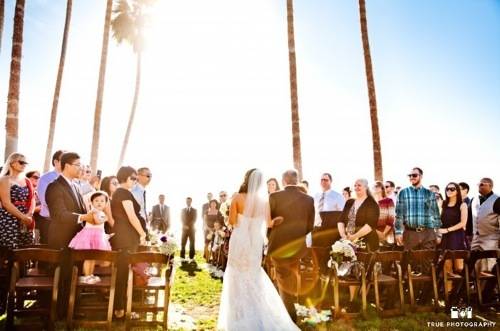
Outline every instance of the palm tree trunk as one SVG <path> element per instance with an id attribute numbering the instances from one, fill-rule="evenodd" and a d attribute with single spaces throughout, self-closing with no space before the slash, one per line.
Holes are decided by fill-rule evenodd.
<path id="1" fill-rule="evenodd" d="M 4 18 L 5 13 L 4 10 L 5 6 L 5 2 L 4 0 L 0 0 L 0 54 L 1 52 L 2 38 L 3 34 Z"/>
<path id="2" fill-rule="evenodd" d="M 368 91 L 370 110 L 370 114 L 372 130 L 373 155 L 374 163 L 374 170 L 375 180 L 383 181 L 383 175 L 381 146 L 377 110 L 377 106 L 372 64 L 367 28 L 366 9 L 365 0 L 359 0 L 360 22 L 364 55 L 365 67 Z"/>
<path id="3" fill-rule="evenodd" d="M 118 166 L 118 168 L 122 166 L 129 140 L 134 119 L 137 106 L 140 89 L 141 73 L 141 54 L 140 50 L 137 54 L 136 73 L 136 80 L 134 97 L 132 106 L 129 118 L 128 124 L 121 151 Z"/>
<path id="4" fill-rule="evenodd" d="M 97 170 L 97 163 L 99 147 L 100 131 L 100 127 L 102 107 L 104 89 L 106 65 L 108 49 L 112 7 L 113 0 L 107 0 L 107 4 L 104 27 L 100 66 L 99 77 L 95 110 L 92 144 L 91 151 L 91 159 L 90 164 L 94 176 Z"/>
<path id="5" fill-rule="evenodd" d="M 297 170 L 299 174 L 299 179 L 302 179 L 302 167 L 301 152 L 300 133 L 299 118 L 298 101 L 297 84 L 296 61 L 294 34 L 293 0 L 287 0 L 288 45 L 289 55 L 290 86 L 291 98 L 291 108 L 292 130 L 293 158 L 294 166 Z"/>
<path id="6" fill-rule="evenodd" d="M 18 139 L 18 120 L 19 106 L 20 84 L 23 35 L 25 0 L 17 0 L 15 9 L 13 33 L 11 61 L 9 86 L 7 103 L 6 126 L 5 159 L 12 153 L 17 151 Z"/>
<path id="7" fill-rule="evenodd" d="M 56 124 L 58 105 L 64 67 L 67 44 L 67 40 L 68 36 L 71 19 L 72 7 L 72 0 L 67 0 L 66 16 L 61 50 L 59 65 L 54 94 L 50 120 L 49 134 L 48 139 L 45 157 L 44 168 L 44 172 L 47 172 L 50 168 L 54 137 Z"/>

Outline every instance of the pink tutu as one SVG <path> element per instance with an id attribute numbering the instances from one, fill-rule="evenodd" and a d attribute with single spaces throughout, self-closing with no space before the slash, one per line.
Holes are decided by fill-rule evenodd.
<path id="1" fill-rule="evenodd" d="M 98 228 L 84 227 L 81 231 L 76 234 L 69 244 L 69 247 L 73 249 L 80 250 L 88 249 L 101 250 L 109 251 L 112 250 L 109 242 L 103 228 Z"/>

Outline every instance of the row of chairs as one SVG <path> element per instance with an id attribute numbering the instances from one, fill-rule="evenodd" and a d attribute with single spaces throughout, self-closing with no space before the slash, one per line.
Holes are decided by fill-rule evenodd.
<path id="1" fill-rule="evenodd" d="M 311 284 L 320 284 L 322 296 L 320 302 L 331 290 L 333 294 L 333 312 L 336 317 L 341 316 L 340 293 L 341 288 L 357 287 L 358 295 L 361 291 L 361 313 L 366 314 L 368 296 L 373 287 L 375 306 L 380 315 L 404 314 L 405 306 L 405 292 L 409 295 L 411 311 L 434 310 L 439 311 L 440 284 L 444 289 L 444 300 L 446 307 L 450 306 L 450 294 L 447 290 L 447 283 L 452 282 L 455 289 L 462 288 L 461 293 L 465 292 L 465 301 L 471 305 L 471 288 L 475 289 L 478 306 L 482 307 L 489 304 L 483 302 L 482 293 L 482 282 L 490 280 L 494 280 L 497 287 L 500 292 L 500 267 L 493 271 L 485 272 L 479 270 L 480 261 L 487 259 L 495 259 L 498 266 L 500 261 L 500 250 L 482 251 L 446 251 L 442 252 L 434 250 L 396 251 L 389 251 L 369 253 L 358 252 L 357 277 L 339 277 L 339 268 L 334 262 L 329 269 L 325 265 L 329 257 L 329 248 L 315 247 L 309 249 L 307 262 L 303 264 L 298 274 L 299 280 L 298 294 L 305 294 L 312 288 Z M 392 292 L 386 292 L 399 297 L 399 308 L 393 309 L 384 309 L 382 303 L 382 288 L 393 288 Z M 460 274 L 448 275 L 444 267 L 444 261 L 462 259 L 464 263 L 464 268 Z M 426 282 L 428 291 L 432 289 L 430 306 L 418 306 L 418 291 Z M 396 299 L 385 297 L 386 301 Z"/>
<path id="2" fill-rule="evenodd" d="M 0 249 L 0 254 L 2 269 L 0 276 L 2 282 L 10 283 L 8 290 L 6 329 L 10 330 L 14 329 L 14 322 L 16 317 L 36 316 L 42 317 L 46 328 L 52 331 L 57 317 L 57 308 L 61 275 L 60 265 L 64 252 L 60 250 L 50 249 L 42 245 L 37 245 L 31 247 L 12 250 Z M 66 318 L 67 329 L 72 329 L 77 326 L 88 327 L 104 327 L 111 331 L 117 273 L 117 266 L 120 253 L 113 251 L 85 250 L 71 250 L 70 255 L 72 265 L 71 276 L 71 283 Z M 126 315 L 125 321 L 127 330 L 136 325 L 159 325 L 167 330 L 168 309 L 174 269 L 172 258 L 161 253 L 152 251 L 150 247 L 141 247 L 138 253 L 127 254 L 127 262 L 129 266 L 127 290 Z M 134 284 L 134 277 L 133 266 L 138 264 L 153 265 L 164 273 L 154 281 L 139 285 Z M 84 260 L 91 260 L 100 261 L 106 267 L 96 267 L 95 274 L 100 277 L 100 281 L 92 284 L 81 281 L 79 277 L 81 273 L 80 266 Z M 132 318 L 132 312 L 145 312 L 154 314 L 154 318 L 146 320 L 136 320 Z M 154 295 L 155 300 L 153 304 L 144 301 L 144 295 Z M 159 292 L 163 292 L 163 303 L 159 308 L 158 301 Z M 159 311 L 163 313 L 163 319 L 157 320 Z M 134 295 L 140 296 L 142 300 L 135 300 Z M 105 318 L 89 320 L 90 317 L 101 317 Z M 76 319 L 78 315 L 87 317 L 84 319 Z"/>

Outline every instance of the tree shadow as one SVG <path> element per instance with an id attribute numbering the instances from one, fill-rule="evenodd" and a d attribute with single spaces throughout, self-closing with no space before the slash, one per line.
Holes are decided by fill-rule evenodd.
<path id="1" fill-rule="evenodd" d="M 187 272 L 188 276 L 193 277 L 197 275 L 195 274 L 202 271 L 202 270 L 195 261 L 187 262 L 188 261 L 184 261 L 181 263 L 180 270 Z"/>

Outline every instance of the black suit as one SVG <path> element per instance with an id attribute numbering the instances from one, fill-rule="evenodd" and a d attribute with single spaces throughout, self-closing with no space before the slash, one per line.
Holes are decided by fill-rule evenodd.
<path id="1" fill-rule="evenodd" d="M 49 229 L 49 236 L 48 241 L 49 247 L 56 249 L 67 248 L 69 243 L 74 236 L 82 229 L 82 225 L 78 223 L 78 214 L 85 214 L 86 212 L 84 203 L 82 198 L 78 191 L 76 197 L 66 179 L 61 175 L 53 182 L 48 187 L 45 196 L 51 217 Z"/>
<path id="2" fill-rule="evenodd" d="M 296 294 L 298 290 L 297 282 L 298 264 L 299 260 L 305 252 L 306 247 L 305 240 L 306 235 L 313 230 L 315 213 L 313 198 L 304 193 L 296 186 L 287 186 L 284 190 L 272 193 L 269 198 L 271 218 L 282 216 L 284 219 L 283 223 L 273 228 L 269 236 L 268 254 L 276 268 L 278 286 L 280 294 L 291 317 L 296 321 L 296 315 L 294 305 L 296 301 Z"/>
<path id="3" fill-rule="evenodd" d="M 167 205 L 163 205 L 161 211 L 160 208 L 160 204 L 156 204 L 158 205 L 153 206 L 152 212 L 152 216 L 151 225 L 152 229 L 162 231 L 160 232 L 165 232 L 169 229 L 170 225 L 170 209 Z"/>
<path id="4" fill-rule="evenodd" d="M 76 196 L 67 180 L 61 175 L 53 182 L 48 187 L 46 191 L 45 196 L 51 217 L 49 228 L 48 244 L 50 248 L 59 249 L 64 249 L 63 255 L 61 261 L 61 275 L 59 303 L 58 306 L 60 315 L 63 315 L 67 306 L 71 276 L 71 264 L 68 247 L 69 243 L 74 236 L 82 229 L 82 225 L 78 223 L 78 214 L 85 214 L 86 212 L 84 203 L 80 193 L 76 190 Z"/>
<path id="5" fill-rule="evenodd" d="M 191 207 L 189 208 L 185 208 L 182 210 L 181 217 L 183 226 L 181 242 L 181 250 L 180 254 L 181 258 L 185 258 L 185 248 L 188 238 L 190 243 L 189 255 L 190 259 L 193 259 L 195 254 L 195 224 L 197 216 L 197 212 L 195 208 Z"/>

